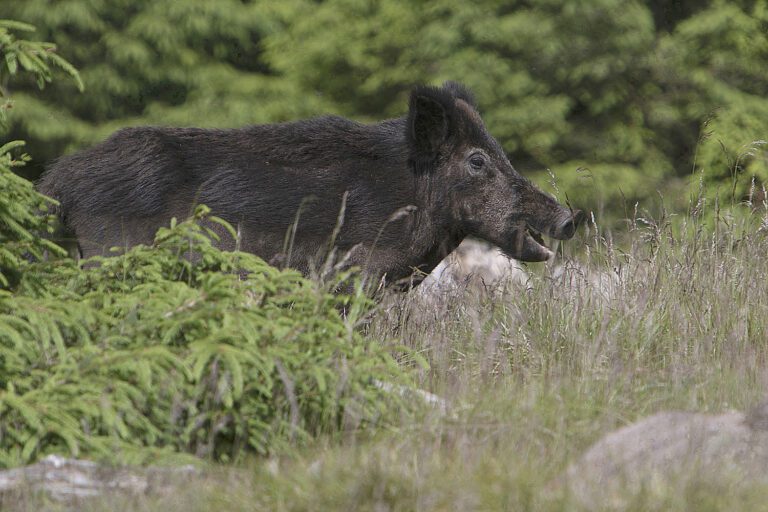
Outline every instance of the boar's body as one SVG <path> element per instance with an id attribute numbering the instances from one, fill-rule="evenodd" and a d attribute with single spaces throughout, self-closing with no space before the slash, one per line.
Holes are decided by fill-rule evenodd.
<path id="1" fill-rule="evenodd" d="M 347 265 L 363 265 L 367 273 L 393 281 L 410 276 L 416 270 L 427 274 L 469 234 L 490 240 L 518 259 L 540 261 L 552 254 L 530 237 L 529 229 L 566 239 L 571 236 L 579 219 L 516 173 L 494 139 L 487 134 L 467 90 L 450 82 L 441 88 L 419 87 L 412 93 L 408 117 L 367 125 L 332 116 L 297 122 L 224 130 L 148 127 L 123 129 L 93 148 L 57 160 L 42 179 L 39 189 L 60 201 L 60 214 L 65 224 L 75 232 L 83 257 L 106 254 L 109 247 L 150 243 L 157 228 L 168 223 L 172 217 L 185 218 L 197 204 L 207 204 L 213 212 L 238 228 L 240 249 L 307 272 L 325 259 L 341 210 L 344 218 L 334 244 L 339 254 L 348 256 Z M 295 227 L 289 252 L 284 252 L 286 235 Z M 223 235 L 221 245 L 231 250 L 236 244 Z"/>

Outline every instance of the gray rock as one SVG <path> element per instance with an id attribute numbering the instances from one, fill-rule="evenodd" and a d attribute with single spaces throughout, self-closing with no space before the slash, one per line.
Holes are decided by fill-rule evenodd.
<path id="1" fill-rule="evenodd" d="M 176 487 L 201 475 L 201 471 L 190 465 L 177 467 L 111 467 L 88 461 L 63 458 L 55 455 L 49 455 L 35 464 L 23 467 L 0 471 L 0 494 L 11 493 L 45 493 L 56 501 L 71 502 L 112 493 L 132 495 L 164 494 L 171 491 Z"/>
<path id="2" fill-rule="evenodd" d="M 600 507 L 621 507 L 627 499 L 639 492 L 662 493 L 671 485 L 688 481 L 736 484 L 768 484 L 768 402 L 748 413 L 731 412 L 719 415 L 679 412 L 663 412 L 644 419 L 606 435 L 586 451 L 581 458 L 569 467 L 560 483 L 566 485 L 577 501 L 589 508 Z"/>

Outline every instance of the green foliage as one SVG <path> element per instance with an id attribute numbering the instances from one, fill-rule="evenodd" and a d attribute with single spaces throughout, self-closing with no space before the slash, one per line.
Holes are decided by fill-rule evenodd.
<path id="1" fill-rule="evenodd" d="M 78 68 L 89 94 L 79 96 L 71 84 L 60 82 L 40 93 L 27 84 L 19 84 L 14 93 L 21 115 L 14 116 L 16 136 L 31 141 L 30 151 L 43 161 L 76 147 L 92 143 L 125 125 L 158 123 L 180 125 L 232 126 L 301 117 L 322 109 L 308 96 L 300 102 L 285 100 L 302 95 L 275 77 L 262 58 L 264 37 L 273 30 L 273 16 L 267 4 L 226 1 L 188 0 L 179 2 L 123 1 L 112 2 L 25 0 L 8 4 L 9 15 L 37 25 L 39 37 L 54 40 L 65 49 L 67 58 Z"/>
<path id="2" fill-rule="evenodd" d="M 71 260 L 37 263 L 24 273 L 16 293 L 0 296 L 0 467 L 16 466 L 53 452 L 117 461 L 146 461 L 180 452 L 227 461 L 250 451 L 264 453 L 277 452 L 321 434 L 332 434 L 345 428 L 392 422 L 408 409 L 398 397 L 384 391 L 380 382 L 407 383 L 405 375 L 385 348 L 362 337 L 355 326 L 371 305 L 362 294 L 353 297 L 334 295 L 294 271 L 275 269 L 251 254 L 222 252 L 211 245 L 215 234 L 199 222 L 218 222 L 201 206 L 194 218 L 159 231 L 152 247 L 140 246 L 112 258 L 89 260 L 82 269 Z"/>
<path id="3" fill-rule="evenodd" d="M 50 256 L 61 255 L 65 252 L 53 243 L 41 238 L 40 234 L 53 231 L 52 217 L 43 214 L 56 202 L 37 193 L 30 182 L 19 177 L 12 171 L 25 165 L 30 159 L 27 154 L 16 155 L 24 145 L 24 141 L 16 140 L 0 145 L 0 235 L 0 291 L 14 286 L 24 271 L 30 258 L 40 259 L 46 254 Z M 32 32 L 34 28 L 26 24 L 8 20 L 0 20 L 0 102 L 0 134 L 7 128 L 7 112 L 14 106 L 5 90 L 10 77 L 30 76 L 41 90 L 52 78 L 51 65 L 60 68 L 73 78 L 77 86 L 82 89 L 83 85 L 76 70 L 65 60 L 55 53 L 56 49 L 52 44 L 17 39 L 12 31 Z"/>
<path id="4" fill-rule="evenodd" d="M 52 219 L 44 214 L 46 209 L 55 202 L 37 193 L 30 182 L 14 174 L 11 169 L 23 165 L 25 158 L 13 159 L 11 151 L 22 146 L 23 141 L 14 141 L 0 147 L 0 213 L 0 290 L 6 289 L 16 284 L 28 262 L 28 258 L 41 259 L 46 252 L 62 255 L 62 249 L 50 242 L 39 237 L 40 232 L 52 231 L 51 223 Z"/>
<path id="5" fill-rule="evenodd" d="M 663 78 L 669 82 L 669 104 L 664 108 L 674 107 L 682 121 L 701 127 L 696 145 L 695 160 L 679 170 L 696 174 L 693 185 L 697 188 L 701 173 L 710 191 L 710 199 L 717 195 L 724 204 L 731 204 L 749 197 L 753 178 L 759 190 L 768 180 L 768 154 L 764 145 L 768 135 L 768 78 L 759 70 L 768 58 L 768 3 L 759 0 L 742 7 L 733 2 L 716 2 L 680 23 L 675 32 L 660 41 L 658 54 L 667 64 Z M 669 133 L 669 144 L 680 144 L 681 135 Z M 688 72 L 683 82 L 680 76 L 680 70 Z M 668 116 L 671 112 L 659 110 L 659 116 Z M 691 137 L 697 135 L 692 132 L 684 136 Z"/>
<path id="6" fill-rule="evenodd" d="M 14 136 L 35 141 L 30 149 L 43 161 L 100 139 L 118 127 L 134 124 L 229 126 L 294 119 L 322 113 L 336 113 L 368 121 L 403 114 L 410 86 L 418 82 L 438 83 L 447 79 L 463 81 L 475 91 L 490 131 L 499 139 L 517 167 L 545 185 L 553 172 L 559 188 L 581 207 L 623 214 L 625 204 L 652 199 L 660 189 L 675 195 L 695 167 L 707 173 L 706 181 L 743 199 L 754 176 L 760 182 L 767 178 L 765 150 L 751 143 L 768 139 L 768 81 L 761 72 L 768 55 L 768 8 L 765 0 L 693 2 L 624 1 L 526 2 L 519 0 L 467 2 L 452 0 L 425 2 L 348 0 L 261 2 L 186 0 L 175 2 L 112 2 L 27 0 L 9 3 L 10 14 L 39 26 L 43 37 L 57 41 L 81 71 L 90 94 L 75 96 L 73 85 L 62 83 L 32 97 L 32 82 L 14 91 L 22 110 L 14 119 Z M 740 185 L 733 193 L 732 176 L 738 175 Z"/>
<path id="7" fill-rule="evenodd" d="M 20 71 L 32 76 L 39 89 L 43 89 L 46 84 L 52 81 L 52 72 L 51 65 L 61 69 L 74 79 L 76 86 L 82 91 L 84 86 L 77 71 L 71 64 L 56 53 L 56 47 L 53 43 L 36 42 L 18 39 L 12 31 L 23 32 L 33 32 L 35 27 L 17 21 L 0 19 L 0 48 L 2 52 L 3 60 L 0 64 L 0 100 L 4 100 L 0 107 L 0 131 L 6 128 L 7 120 L 7 112 L 12 106 L 4 87 L 9 76 L 16 76 Z"/>

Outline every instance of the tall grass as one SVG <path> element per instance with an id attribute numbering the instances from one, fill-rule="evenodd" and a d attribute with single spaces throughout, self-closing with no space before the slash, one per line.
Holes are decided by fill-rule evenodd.
<path id="1" fill-rule="evenodd" d="M 341 442 L 322 442 L 289 457 L 251 461 L 242 468 L 226 470 L 181 497 L 140 500 L 140 508 L 202 511 L 215 507 L 239 510 L 577 510 L 581 507 L 557 480 L 567 465 L 603 434 L 654 412 L 671 409 L 710 412 L 749 408 L 765 397 L 768 386 L 768 250 L 765 211 L 745 204 L 752 214 L 714 217 L 715 229 L 706 228 L 703 216 L 689 215 L 680 218 L 635 216 L 620 244 L 593 222 L 568 246 L 553 265 L 529 267 L 527 284 L 511 280 L 500 291 L 474 287 L 435 297 L 414 292 L 384 297 L 365 330 L 365 336 L 380 343 L 405 344 L 430 364 L 424 369 L 411 358 L 400 363 L 412 367 L 420 387 L 447 398 L 453 406 L 447 416 L 435 411 L 391 431 L 348 436 Z M 630 497 L 629 510 L 766 510 L 768 489 L 756 485 L 736 490 L 695 481 L 669 484 L 662 493 Z M 114 500 L 89 504 L 94 508 L 115 506 Z"/>
<path id="2" fill-rule="evenodd" d="M 575 505 L 565 489 L 555 489 L 551 483 L 586 447 L 607 432 L 654 412 L 672 409 L 716 412 L 753 407 L 768 391 L 768 285 L 768 241 L 763 210 L 748 216 L 714 218 L 718 229 L 705 229 L 703 217 L 633 219 L 620 246 L 593 222 L 555 265 L 530 269 L 527 284 L 511 281 L 499 294 L 474 287 L 449 296 L 425 298 L 416 293 L 391 297 L 381 304 L 367 334 L 379 340 L 397 339 L 419 352 L 431 365 L 418 376 L 421 386 L 453 401 L 453 416 L 428 418 L 417 425 L 404 425 L 399 435 L 358 444 L 318 450 L 305 460 L 288 461 L 285 468 L 255 479 L 255 492 L 268 510 L 314 509 L 362 510 L 507 510 L 572 509 Z M 759 488 L 729 493 L 694 481 L 681 488 L 670 484 L 667 495 L 631 500 L 636 509 L 755 510 L 765 506 L 768 489 Z"/>

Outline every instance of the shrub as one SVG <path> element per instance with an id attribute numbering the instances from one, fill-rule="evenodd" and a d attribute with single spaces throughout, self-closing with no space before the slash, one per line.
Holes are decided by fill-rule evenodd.
<path id="1" fill-rule="evenodd" d="M 80 264 L 62 257 L 65 251 L 41 236 L 53 231 L 53 216 L 46 214 L 56 202 L 37 193 L 31 183 L 12 173 L 29 158 L 11 154 L 23 144 L 20 140 L 0 146 L 0 468 L 24 464 L 50 453 L 97 458 L 116 462 L 147 461 L 160 456 L 192 454 L 226 461 L 248 451 L 273 452 L 320 435 L 368 424 L 395 421 L 404 404 L 398 395 L 384 391 L 408 379 L 387 350 L 362 338 L 356 326 L 372 306 L 360 289 L 352 296 L 337 295 L 294 271 L 273 269 L 255 255 L 220 251 L 213 246 L 214 232 L 203 226 L 218 222 L 235 232 L 201 206 L 190 220 L 159 230 L 152 247 L 140 246 L 111 258 L 96 258 Z M 32 26 L 0 19 L 0 77 L 26 71 L 41 87 L 51 80 L 51 64 L 66 71 L 82 87 L 77 71 L 55 53 L 54 45 L 16 39 L 11 30 L 31 31 Z M 0 107 L 0 133 L 11 101 L 7 100 Z M 0 99 L 8 96 L 0 86 Z"/>
<path id="2" fill-rule="evenodd" d="M 71 260 L 36 263 L 26 269 L 15 292 L 0 295 L 0 421 L 0 467 L 17 466 L 52 452 L 118 461 L 145 461 L 174 451 L 228 461 L 249 450 L 261 453 L 278 451 L 319 434 L 340 432 L 342 428 L 395 420 L 402 400 L 383 391 L 381 382 L 405 382 L 405 376 L 386 349 L 363 338 L 354 326 L 371 305 L 362 293 L 353 297 L 333 294 L 294 271 L 273 269 L 255 255 L 221 251 L 212 246 L 213 232 L 201 225 L 200 220 L 215 221 L 202 206 L 192 219 L 160 230 L 152 247 L 140 246 L 113 257 L 88 261 L 82 270 Z"/>

